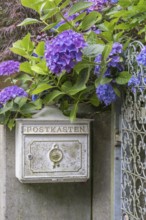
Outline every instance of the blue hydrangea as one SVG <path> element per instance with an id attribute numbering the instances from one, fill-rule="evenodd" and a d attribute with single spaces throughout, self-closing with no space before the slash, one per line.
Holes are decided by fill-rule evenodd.
<path id="1" fill-rule="evenodd" d="M 141 52 L 137 55 L 136 59 L 138 63 L 138 64 L 146 66 L 146 46 L 142 48 Z"/>
<path id="2" fill-rule="evenodd" d="M 89 7 L 88 11 L 87 9 L 88 12 L 95 11 L 101 11 L 105 5 L 107 2 L 108 4 L 108 0 L 88 0 L 88 1 L 93 3 L 93 5 Z"/>
<path id="3" fill-rule="evenodd" d="M 0 76 L 8 76 L 16 73 L 19 72 L 20 63 L 17 61 L 11 60 L 7 60 L 9 61 L 5 61 L 1 63 L 0 64 Z"/>
<path id="4" fill-rule="evenodd" d="M 108 61 L 109 59 L 109 62 L 107 64 L 107 69 L 104 75 L 107 77 L 108 76 L 110 76 L 110 67 L 114 67 L 115 69 L 115 66 L 118 70 L 119 71 L 123 71 L 123 66 L 122 66 L 119 54 L 121 54 L 123 52 L 123 48 L 122 44 L 121 44 L 117 42 L 116 41 L 113 45 L 112 49 L 107 60 Z M 95 66 L 94 73 L 98 76 L 100 73 L 100 68 L 101 70 L 100 63 L 101 65 L 102 55 L 100 54 L 95 58 L 94 62 L 97 63 L 99 63 Z"/>
<path id="5" fill-rule="evenodd" d="M 117 0 L 111 0 L 110 2 L 113 4 L 117 3 L 119 1 Z"/>
<path id="6" fill-rule="evenodd" d="M 109 61 L 107 65 L 109 67 L 117 67 L 119 65 L 120 61 L 120 57 L 118 56 L 109 56 Z"/>
<path id="7" fill-rule="evenodd" d="M 95 66 L 94 73 L 98 76 L 100 73 L 100 68 L 101 70 L 100 63 L 101 65 L 102 55 L 100 54 L 95 58 L 94 62 L 97 63 L 99 63 Z"/>
<path id="8" fill-rule="evenodd" d="M 107 106 L 114 102 L 115 100 L 116 102 L 117 96 L 114 91 L 112 86 L 110 85 L 112 84 L 105 84 L 103 85 L 99 85 L 96 89 L 96 93 L 100 101 L 102 102 Z"/>
<path id="9" fill-rule="evenodd" d="M 116 42 L 114 43 L 113 44 L 112 49 L 110 53 L 110 56 L 120 54 L 123 52 L 123 45 L 117 42 Z"/>
<path id="10" fill-rule="evenodd" d="M 140 76 L 138 77 L 132 76 L 129 81 L 128 83 L 128 87 L 130 87 L 132 92 L 135 93 L 136 91 L 136 87 L 140 85 L 141 81 L 141 77 Z"/>
<path id="11" fill-rule="evenodd" d="M 24 90 L 23 88 L 19 87 L 16 85 L 12 86 L 10 86 L 5 88 L 0 91 L 0 104 L 2 105 L 9 101 L 10 100 L 15 99 L 17 97 L 27 97 L 28 95 Z"/>
<path id="12" fill-rule="evenodd" d="M 46 44 L 45 57 L 47 64 L 47 65 L 52 72 L 52 73 L 59 74 L 63 71 L 70 72 L 77 62 L 80 62 L 82 59 L 82 49 L 88 44 L 86 44 L 82 34 L 76 32 L 72 30 L 68 30 L 66 31 L 65 31 L 60 34 Z"/>

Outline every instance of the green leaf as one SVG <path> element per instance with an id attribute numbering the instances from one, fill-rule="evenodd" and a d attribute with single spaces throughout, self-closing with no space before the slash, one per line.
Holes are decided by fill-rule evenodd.
<path id="1" fill-rule="evenodd" d="M 41 60 L 41 62 L 35 65 L 31 66 L 31 70 L 32 70 L 36 73 L 42 75 L 47 75 L 48 73 L 48 69 L 46 65 L 46 61 L 45 60 Z"/>
<path id="2" fill-rule="evenodd" d="M 77 3 L 76 3 L 70 8 L 69 15 L 72 15 L 87 8 L 88 8 L 94 4 L 90 2 L 79 2 Z"/>
<path id="3" fill-rule="evenodd" d="M 33 71 L 31 69 L 31 64 L 27 61 L 20 64 L 20 71 L 27 73 L 32 75 L 33 73 Z"/>
<path id="4" fill-rule="evenodd" d="M 65 1 L 61 4 L 60 9 L 64 9 L 65 8 L 70 4 L 70 0 L 67 0 Z"/>
<path id="5" fill-rule="evenodd" d="M 48 25 L 42 30 L 43 32 L 51 29 L 59 23 L 57 22 L 53 22 L 55 23 L 52 23 Z"/>
<path id="6" fill-rule="evenodd" d="M 19 108 L 20 108 L 27 102 L 28 98 L 26 97 L 16 97 L 14 101 L 17 105 L 18 103 Z"/>
<path id="7" fill-rule="evenodd" d="M 9 129 L 12 130 L 12 129 L 15 125 L 15 118 L 11 119 L 7 122 L 9 123 L 7 124 Z"/>
<path id="8" fill-rule="evenodd" d="M 44 56 L 45 47 L 45 43 L 46 42 L 43 41 L 39 42 L 39 43 L 34 51 L 37 55 L 42 56 Z"/>
<path id="9" fill-rule="evenodd" d="M 81 73 L 79 72 L 84 69 L 89 67 L 89 65 L 88 61 L 82 61 L 78 63 L 77 63 L 74 68 L 74 69 L 77 73 Z"/>
<path id="10" fill-rule="evenodd" d="M 101 79 L 100 83 L 101 85 L 106 84 L 112 81 L 112 79 L 110 78 L 105 77 Z"/>
<path id="11" fill-rule="evenodd" d="M 43 84 L 39 84 L 32 92 L 33 95 L 39 94 L 40 93 L 51 88 L 52 88 L 52 86 L 46 83 L 41 83 Z"/>
<path id="12" fill-rule="evenodd" d="M 121 94 L 118 88 L 117 87 L 113 87 L 115 93 L 119 98 L 121 95 Z"/>
<path id="13" fill-rule="evenodd" d="M 55 14 L 59 12 L 59 9 L 57 8 L 51 8 L 53 9 L 49 9 L 46 14 L 40 17 L 41 20 L 44 21 L 48 19 L 49 18 L 50 18 L 55 15 Z"/>
<path id="14" fill-rule="evenodd" d="M 35 112 L 35 108 L 36 109 L 34 104 L 30 103 L 26 103 L 26 104 L 22 106 L 21 111 L 20 109 L 21 114 L 26 115 L 30 115 Z"/>
<path id="15" fill-rule="evenodd" d="M 86 84 L 89 78 L 89 74 L 88 72 L 83 70 L 79 75 L 75 84 L 74 84 L 72 87 L 69 83 L 67 88 L 66 86 L 66 94 L 70 95 L 72 95 L 70 96 L 75 95 L 85 89 L 86 89 Z"/>
<path id="16" fill-rule="evenodd" d="M 24 20 L 19 24 L 16 26 L 26 26 L 27 25 L 39 23 L 40 21 L 36 19 L 31 18 L 27 18 Z"/>
<path id="17" fill-rule="evenodd" d="M 97 44 L 98 43 L 97 34 L 95 32 L 91 31 L 87 38 L 87 43 L 90 44 Z"/>
<path id="18" fill-rule="evenodd" d="M 123 73 L 122 71 L 116 79 L 116 83 L 122 85 L 128 83 L 129 79 L 130 81 L 131 75 L 128 71 L 123 71 Z"/>
<path id="19" fill-rule="evenodd" d="M 32 41 L 31 40 L 31 36 L 29 33 L 23 38 L 21 39 L 23 40 L 19 40 L 14 43 L 13 42 L 13 47 L 11 48 L 11 52 L 12 51 L 17 54 L 22 56 L 28 58 L 28 56 L 32 54 L 34 47 L 34 45 Z"/>
<path id="20" fill-rule="evenodd" d="M 39 14 L 40 12 L 41 7 L 42 9 L 42 5 L 43 1 L 41 0 L 30 0 L 32 1 L 28 0 L 21 0 L 21 4 L 26 7 L 30 8 L 38 12 Z"/>
<path id="21" fill-rule="evenodd" d="M 90 101 L 90 103 L 94 106 L 98 107 L 100 104 L 100 102 L 96 94 L 94 94 L 89 101 Z"/>
<path id="22" fill-rule="evenodd" d="M 33 101 L 34 106 L 35 104 L 35 109 L 39 110 L 40 109 L 42 108 L 42 99 L 38 99 L 35 101 Z"/>
<path id="23" fill-rule="evenodd" d="M 95 11 L 94 11 L 90 13 L 83 19 L 81 26 L 80 26 L 82 30 L 87 30 L 94 25 L 97 21 L 97 18 L 99 21 L 99 17 L 101 20 L 102 18 L 101 14 Z"/>
<path id="24" fill-rule="evenodd" d="M 94 57 L 100 54 L 102 54 L 102 53 L 104 49 L 105 45 L 98 44 L 94 44 L 92 45 L 88 45 L 88 46 L 84 48 L 83 53 L 84 55 L 88 57 L 89 56 L 94 56 Z"/>
<path id="25" fill-rule="evenodd" d="M 71 26 L 67 23 L 62 24 L 60 27 L 59 25 L 58 31 L 61 32 L 65 30 L 67 30 L 71 28 Z"/>
<path id="26" fill-rule="evenodd" d="M 106 62 L 107 58 L 108 58 L 109 54 L 110 53 L 112 49 L 113 43 L 110 43 L 106 45 L 103 51 L 103 54 L 102 52 L 104 62 Z"/>
<path id="27" fill-rule="evenodd" d="M 47 95 L 46 96 L 43 101 L 43 103 L 48 104 L 54 101 L 55 99 L 64 94 L 65 93 L 58 90 L 54 90 Z"/>
<path id="28" fill-rule="evenodd" d="M 76 102 L 73 106 L 73 107 L 70 114 L 70 119 L 72 122 L 75 121 L 77 112 L 78 110 L 78 102 Z"/>

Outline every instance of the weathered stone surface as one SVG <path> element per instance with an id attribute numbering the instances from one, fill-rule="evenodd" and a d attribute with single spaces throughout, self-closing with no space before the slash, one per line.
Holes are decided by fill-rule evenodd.
<path id="1" fill-rule="evenodd" d="M 0 174 L 1 178 L 0 183 L 0 220 L 108 220 L 112 219 L 110 211 L 111 207 L 111 146 L 110 142 L 111 138 L 111 113 L 109 112 L 98 115 L 94 123 L 92 141 L 93 139 L 92 160 L 92 178 L 85 183 L 61 183 L 29 184 L 23 184 L 19 182 L 15 176 L 15 133 L 7 130 L 2 126 L 0 126 L 0 159 L 1 163 L 0 168 Z"/>

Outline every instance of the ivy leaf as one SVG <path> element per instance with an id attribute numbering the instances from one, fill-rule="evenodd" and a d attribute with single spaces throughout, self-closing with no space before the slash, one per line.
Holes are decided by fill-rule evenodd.
<path id="1" fill-rule="evenodd" d="M 128 83 L 129 79 L 130 81 L 131 75 L 128 71 L 123 71 L 123 73 L 122 71 L 116 79 L 116 83 L 122 85 Z"/>

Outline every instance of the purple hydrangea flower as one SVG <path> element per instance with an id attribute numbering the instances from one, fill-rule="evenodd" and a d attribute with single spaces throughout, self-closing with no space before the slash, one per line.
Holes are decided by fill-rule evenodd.
<path id="1" fill-rule="evenodd" d="M 88 44 L 86 44 L 82 34 L 74 32 L 73 30 L 69 30 L 65 31 L 60 34 L 52 40 L 47 43 L 46 46 L 45 54 L 45 58 L 47 62 L 47 66 L 49 67 L 52 72 L 52 73 L 59 74 L 64 70 L 69 73 L 75 65 L 76 63 L 81 61 L 82 59 L 82 49 Z"/>
<path id="2" fill-rule="evenodd" d="M 102 85 L 99 85 L 96 89 L 96 93 L 100 101 L 102 102 L 107 106 L 109 105 L 117 99 L 117 96 L 114 91 L 112 86 L 110 85 L 112 84 L 106 84 Z"/>
<path id="3" fill-rule="evenodd" d="M 100 54 L 95 58 L 94 62 L 97 63 L 99 63 L 95 66 L 94 73 L 97 75 L 101 74 L 100 73 L 100 68 L 101 70 L 100 63 L 101 65 L 102 55 Z"/>
<path id="4" fill-rule="evenodd" d="M 146 66 L 146 46 L 144 47 L 143 47 L 141 51 L 136 58 L 136 59 L 138 63 L 138 64 L 142 65 L 141 64 L 145 66 Z"/>
<path id="5" fill-rule="evenodd" d="M 113 45 L 112 49 L 107 60 L 109 60 L 108 64 L 107 62 L 107 68 L 108 66 L 106 73 L 103 75 L 108 76 L 110 76 L 110 69 L 108 68 L 113 67 L 115 68 L 116 67 L 119 71 L 123 71 L 123 67 L 122 67 L 120 59 L 119 54 L 121 54 L 123 50 L 123 48 L 122 44 L 121 44 L 117 42 L 116 41 Z M 100 73 L 100 68 L 101 68 L 100 66 L 102 58 L 102 55 L 100 54 L 95 58 L 94 62 L 95 62 L 99 63 L 95 66 L 94 73 L 97 75 L 101 74 Z"/>
<path id="6" fill-rule="evenodd" d="M 110 2 L 113 4 L 117 3 L 119 1 L 117 0 L 111 0 Z"/>
<path id="7" fill-rule="evenodd" d="M 136 91 L 136 87 L 140 85 L 141 81 L 141 77 L 138 77 L 132 76 L 129 81 L 128 84 L 129 87 L 131 87 L 131 90 L 134 94 Z"/>
<path id="8" fill-rule="evenodd" d="M 7 60 L 9 61 L 5 61 L 1 63 L 0 64 L 0 76 L 8 76 L 13 74 L 19 72 L 20 63 L 17 61 L 11 60 Z"/>
<path id="9" fill-rule="evenodd" d="M 101 11 L 105 5 L 107 2 L 108 4 L 108 0 L 88 0 L 88 2 L 92 2 L 93 4 L 94 5 L 90 6 L 88 10 L 87 9 L 88 12 L 95 11 Z"/>
<path id="10" fill-rule="evenodd" d="M 116 42 L 114 43 L 113 44 L 112 49 L 110 53 L 110 56 L 122 53 L 123 49 L 123 48 L 122 44 L 121 44 L 117 42 Z"/>
<path id="11" fill-rule="evenodd" d="M 17 97 L 27 97 L 28 95 L 24 90 L 23 88 L 19 87 L 16 85 L 12 86 L 10 86 L 5 88 L 1 90 L 0 95 L 0 104 L 4 104 L 8 101 L 16 98 Z"/>
<path id="12" fill-rule="evenodd" d="M 109 56 L 110 61 L 108 62 L 107 66 L 110 67 L 117 67 L 118 66 L 120 61 L 120 57 L 118 56 Z"/>

